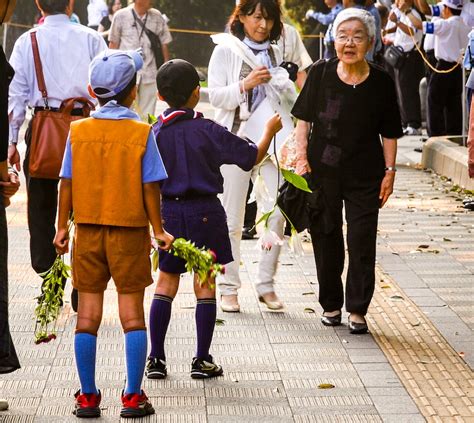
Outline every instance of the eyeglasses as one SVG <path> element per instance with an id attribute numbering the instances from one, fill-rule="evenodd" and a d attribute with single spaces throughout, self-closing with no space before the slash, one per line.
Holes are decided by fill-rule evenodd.
<path id="1" fill-rule="evenodd" d="M 362 44 L 367 41 L 367 37 L 356 35 L 352 37 L 350 37 L 344 34 L 337 34 L 335 38 L 335 41 L 342 44 L 346 44 L 350 41 L 355 44 L 358 45 Z"/>

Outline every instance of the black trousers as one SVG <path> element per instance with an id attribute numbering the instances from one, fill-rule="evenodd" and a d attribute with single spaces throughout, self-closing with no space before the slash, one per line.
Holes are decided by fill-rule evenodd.
<path id="1" fill-rule="evenodd" d="M 57 209 L 58 185 L 58 180 L 34 178 L 29 176 L 29 160 L 31 136 L 31 122 L 26 134 L 26 139 L 27 149 L 25 159 L 23 164 L 26 180 L 27 196 L 28 200 L 27 209 L 28 224 L 30 235 L 30 254 L 32 266 L 37 273 L 41 273 L 47 271 L 52 265 L 57 255 L 53 243 L 55 232 L 55 225 Z"/>
<path id="2" fill-rule="evenodd" d="M 427 91 L 427 110 L 428 136 L 454 135 L 462 135 L 462 92 L 463 88 L 462 73 L 461 67 L 457 66 L 453 72 L 442 74 L 433 72 L 429 80 Z M 440 70 L 446 70 L 453 67 L 455 63 L 439 60 L 437 64 L 436 68 Z"/>
<path id="3" fill-rule="evenodd" d="M 421 80 L 424 75 L 424 68 L 423 61 L 419 53 L 415 49 L 405 54 L 405 59 L 402 66 L 398 69 L 395 69 L 395 79 L 397 95 L 399 104 L 402 122 L 405 127 L 408 126 L 415 128 L 421 127 L 421 104 L 419 92 L 419 85 Z"/>
<path id="4" fill-rule="evenodd" d="M 342 279 L 345 255 L 342 210 L 344 205 L 347 224 L 347 243 L 349 260 L 345 296 L 346 311 L 366 315 L 374 291 L 375 279 L 376 241 L 379 206 L 380 180 L 372 181 L 358 181 L 353 178 L 346 177 L 338 179 L 318 178 L 316 185 L 320 192 L 318 199 L 320 212 L 315 216 L 313 215 L 310 228 L 319 284 L 319 301 L 324 311 L 335 311 L 341 309 L 344 303 L 344 293 Z"/>
<path id="5" fill-rule="evenodd" d="M 7 268 L 8 260 L 8 239 L 6 215 L 2 197 L 0 195 L 0 373 L 10 373 L 20 368 L 20 365 L 11 336 L 9 326 L 9 319 L 8 304 L 9 300 L 8 287 L 8 272 Z"/>

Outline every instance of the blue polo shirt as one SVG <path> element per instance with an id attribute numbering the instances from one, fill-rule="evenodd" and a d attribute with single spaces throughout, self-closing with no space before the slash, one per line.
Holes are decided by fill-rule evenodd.
<path id="1" fill-rule="evenodd" d="M 148 183 L 160 181 L 167 178 L 167 173 L 157 147 L 153 131 L 150 130 L 148 137 L 145 154 L 142 159 L 142 183 Z M 118 104 L 115 100 L 107 103 L 90 116 L 96 119 L 100 119 L 119 120 L 128 119 L 140 121 L 140 117 L 134 112 L 128 108 Z M 72 153 L 69 135 L 68 137 L 60 175 L 61 178 L 72 179 Z"/>
<path id="2" fill-rule="evenodd" d="M 222 126 L 189 109 L 168 109 L 161 115 L 160 119 L 164 118 L 162 127 L 155 125 L 153 129 L 164 164 L 169 174 L 169 178 L 160 182 L 162 194 L 169 197 L 196 195 L 215 195 L 223 192 L 223 178 L 219 169 L 223 164 L 236 165 L 246 171 L 250 171 L 255 164 L 257 153 L 257 146 L 233 134 Z"/>

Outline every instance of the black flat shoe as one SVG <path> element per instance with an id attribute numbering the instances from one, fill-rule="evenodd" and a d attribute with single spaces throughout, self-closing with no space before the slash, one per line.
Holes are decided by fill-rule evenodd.
<path id="1" fill-rule="evenodd" d="M 341 325 L 341 321 L 342 313 L 339 313 L 338 315 L 331 317 L 322 315 L 321 318 L 321 323 L 326 326 L 332 326 L 332 327 Z"/>
<path id="2" fill-rule="evenodd" d="M 352 334 L 364 334 L 368 332 L 368 327 L 366 322 L 362 323 L 358 323 L 354 322 L 349 319 L 348 322 L 349 332 Z"/>

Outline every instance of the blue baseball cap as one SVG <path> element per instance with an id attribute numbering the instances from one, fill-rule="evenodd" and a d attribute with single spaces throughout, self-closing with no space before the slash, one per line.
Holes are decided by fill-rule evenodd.
<path id="1" fill-rule="evenodd" d="M 89 82 L 93 90 L 97 97 L 106 99 L 115 96 L 125 89 L 132 79 L 136 72 L 140 70 L 143 66 L 143 59 L 139 51 L 124 51 L 108 49 L 98 54 L 92 61 L 89 66 Z"/>

